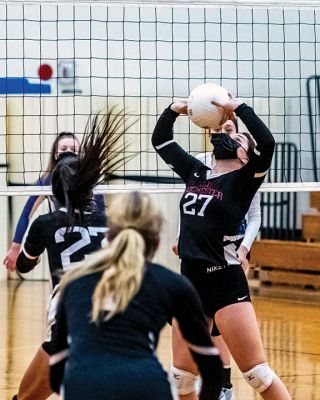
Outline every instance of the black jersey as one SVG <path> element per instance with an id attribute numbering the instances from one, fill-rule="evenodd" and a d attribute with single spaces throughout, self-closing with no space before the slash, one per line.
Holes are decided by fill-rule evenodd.
<path id="1" fill-rule="evenodd" d="M 147 263 L 140 289 L 131 301 L 125 311 L 114 316 L 110 320 L 92 324 L 90 320 L 92 305 L 92 294 L 101 276 L 100 272 L 85 276 L 70 283 L 63 292 L 57 316 L 56 333 L 52 346 L 53 354 L 50 361 L 51 367 L 51 381 L 55 390 L 59 390 L 61 379 L 63 379 L 64 400 L 74 399 L 83 400 L 91 399 L 100 400 L 139 400 L 143 399 L 162 400 L 172 399 L 168 379 L 155 354 L 160 331 L 167 322 L 176 316 L 183 335 L 187 341 L 207 384 L 207 399 L 217 399 L 219 394 L 220 364 L 216 349 L 212 345 L 206 320 L 203 314 L 199 298 L 191 284 L 183 277 L 159 265 Z M 65 365 L 60 361 L 66 357 L 68 352 L 68 361 Z"/>
<path id="2" fill-rule="evenodd" d="M 17 268 L 19 272 L 24 273 L 29 272 L 34 266 L 35 262 L 31 262 L 36 259 L 47 249 L 50 272 L 53 288 L 59 281 L 59 277 L 62 271 L 66 271 L 76 266 L 76 263 L 82 261 L 85 256 L 100 248 L 105 237 L 107 221 L 104 214 L 97 212 L 92 212 L 85 213 L 84 221 L 80 223 L 78 213 L 76 217 L 75 225 L 72 229 L 67 227 L 66 220 L 66 210 L 62 208 L 58 210 L 38 217 L 32 224 L 30 228 L 25 242 L 24 247 L 17 260 Z"/>
<path id="3" fill-rule="evenodd" d="M 236 113 L 245 124 L 257 143 L 256 150 L 251 154 L 248 163 L 240 169 L 228 173 L 214 174 L 200 161 L 183 150 L 173 139 L 172 126 L 178 114 L 168 108 L 164 112 L 158 121 L 153 134 L 152 141 L 156 150 L 164 160 L 185 182 L 186 188 L 180 203 L 180 232 L 178 250 L 180 258 L 186 262 L 197 260 L 210 263 L 213 268 L 217 266 L 239 264 L 236 251 L 240 245 L 244 235 L 239 233 L 241 222 L 244 218 L 249 208 L 251 201 L 262 182 L 271 163 L 274 147 L 274 140 L 269 130 L 249 106 L 242 104 L 237 108 Z"/>

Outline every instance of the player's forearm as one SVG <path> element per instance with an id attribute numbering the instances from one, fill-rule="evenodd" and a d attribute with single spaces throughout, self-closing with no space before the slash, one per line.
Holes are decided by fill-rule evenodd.
<path id="1" fill-rule="evenodd" d="M 210 356 L 208 348 L 208 354 L 202 354 L 192 351 L 192 355 L 198 366 L 202 380 L 202 387 L 199 398 L 201 400 L 206 400 L 217 399 L 221 391 L 223 383 L 223 369 L 221 360 L 219 355 L 213 355 L 216 348 L 212 347 L 211 350 L 212 354 Z"/>
<path id="2" fill-rule="evenodd" d="M 256 141 L 258 145 L 267 146 L 274 146 L 275 141 L 272 134 L 269 129 L 264 123 L 256 114 L 253 109 L 253 108 L 244 103 L 235 110 L 236 115 L 239 116 L 242 121 L 246 126 Z"/>
<path id="3" fill-rule="evenodd" d="M 169 106 L 164 111 L 158 120 L 154 129 L 152 137 L 152 144 L 157 151 L 157 147 L 173 139 L 173 125 L 175 121 L 179 114 L 171 110 Z"/>
<path id="4" fill-rule="evenodd" d="M 39 196 L 30 196 L 25 205 L 22 211 L 17 224 L 13 240 L 13 242 L 22 244 L 21 243 L 25 233 L 27 230 L 29 222 L 31 211 L 38 197 Z"/>
<path id="5" fill-rule="evenodd" d="M 269 129 L 259 117 L 255 113 L 253 109 L 249 106 L 245 104 L 241 104 L 235 111 L 236 113 L 244 123 L 252 136 L 255 140 L 257 144 L 257 149 L 260 154 L 260 159 L 259 163 L 265 168 L 267 169 L 270 165 L 275 146 L 275 141 Z"/>
<path id="6" fill-rule="evenodd" d="M 241 245 L 246 247 L 249 251 L 251 248 L 252 244 L 256 237 L 259 231 L 261 223 L 261 214 L 254 216 L 250 216 L 250 218 L 248 224 L 246 228 L 245 234 L 242 242 Z"/>
<path id="7" fill-rule="evenodd" d="M 23 273 L 27 273 L 31 271 L 38 263 L 39 261 L 39 257 L 29 258 L 25 255 L 23 251 L 18 256 L 16 265 L 18 272 Z"/>

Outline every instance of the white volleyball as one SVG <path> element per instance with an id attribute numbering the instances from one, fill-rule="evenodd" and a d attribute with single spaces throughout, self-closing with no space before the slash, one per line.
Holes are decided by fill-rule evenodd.
<path id="1" fill-rule="evenodd" d="M 223 87 L 213 83 L 207 83 L 198 86 L 191 92 L 188 101 L 188 114 L 193 123 L 202 128 L 217 129 L 226 121 L 227 117 L 224 109 L 211 103 L 212 100 L 228 100 L 228 91 Z"/>

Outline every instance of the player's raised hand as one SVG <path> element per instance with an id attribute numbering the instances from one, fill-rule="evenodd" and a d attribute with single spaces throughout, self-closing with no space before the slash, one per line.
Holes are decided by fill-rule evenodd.
<path id="1" fill-rule="evenodd" d="M 228 99 L 226 100 L 213 100 L 210 102 L 216 106 L 223 107 L 230 118 L 226 118 L 231 120 L 231 116 L 233 115 L 234 110 L 244 103 L 245 102 L 241 99 L 236 97 L 229 93 L 228 94 Z"/>
<path id="2" fill-rule="evenodd" d="M 171 109 L 172 110 L 180 114 L 187 115 L 188 113 L 188 98 L 184 98 L 180 97 L 182 98 L 175 98 L 174 102 L 172 103 L 170 107 Z"/>

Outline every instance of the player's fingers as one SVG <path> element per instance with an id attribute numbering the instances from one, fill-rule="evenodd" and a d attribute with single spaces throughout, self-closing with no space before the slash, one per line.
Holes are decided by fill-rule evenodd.
<path id="1" fill-rule="evenodd" d="M 7 270 L 11 271 L 9 272 L 14 272 L 15 270 L 15 265 L 10 262 L 7 262 L 6 265 Z"/>
<path id="2" fill-rule="evenodd" d="M 178 100 L 171 104 L 171 109 L 176 112 L 178 113 L 187 115 L 188 107 L 187 102 L 188 101 L 184 99 L 182 100 Z"/>
<path id="3" fill-rule="evenodd" d="M 248 267 L 248 259 L 246 258 L 244 258 L 241 263 L 241 265 L 244 271 L 246 272 L 246 271 Z"/>
<path id="4" fill-rule="evenodd" d="M 173 99 L 173 101 L 181 101 L 186 103 L 188 102 L 188 98 L 187 97 L 183 97 L 175 96 Z"/>
<path id="5" fill-rule="evenodd" d="M 224 108 L 225 104 L 225 103 L 222 102 L 217 100 L 211 100 L 211 104 L 212 104 L 216 106 Z"/>
<path id="6" fill-rule="evenodd" d="M 225 109 L 224 108 L 224 112 L 221 120 L 219 123 L 220 127 L 221 130 L 221 126 L 228 120 L 231 119 L 230 115 L 231 115 L 229 111 Z"/>
<path id="7" fill-rule="evenodd" d="M 227 119 L 227 120 L 231 120 L 235 118 L 234 113 L 235 112 L 230 111 L 232 112 L 228 112 Z"/>
<path id="8" fill-rule="evenodd" d="M 178 255 L 178 251 L 177 246 L 176 244 L 172 246 L 172 250 L 175 255 Z"/>

